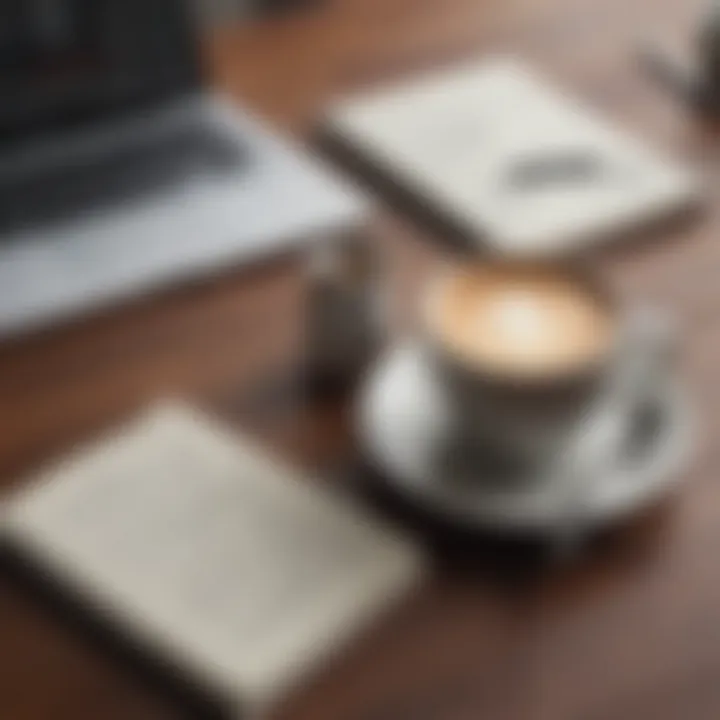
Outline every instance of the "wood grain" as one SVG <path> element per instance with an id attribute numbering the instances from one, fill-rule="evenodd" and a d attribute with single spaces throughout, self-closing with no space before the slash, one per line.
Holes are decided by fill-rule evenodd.
<path id="1" fill-rule="evenodd" d="M 720 354 L 720 248 L 720 211 L 716 210 L 718 146 L 714 126 L 693 116 L 645 77 L 636 62 L 637 39 L 653 34 L 678 47 L 689 31 L 699 5 L 676 0 L 327 0 L 317 11 L 219 29 L 208 44 L 207 62 L 216 84 L 298 138 L 307 136 L 324 105 L 337 93 L 471 55 L 502 51 L 529 58 L 580 96 L 665 150 L 685 158 L 708 176 L 709 208 L 695 224 L 667 229 L 656 241 L 616 247 L 597 255 L 596 264 L 629 295 L 661 302 L 677 315 L 683 326 L 682 367 L 696 402 L 700 434 L 698 453 L 676 497 L 602 539 L 575 565 L 545 566 L 515 548 L 480 539 L 463 553 L 475 562 L 454 562 L 452 553 L 441 554 L 437 573 L 425 589 L 277 712 L 278 720 L 712 720 L 720 716 L 720 581 L 714 548 L 720 541 L 720 454 L 717 449 L 720 408 L 717 371 Z M 299 258 L 288 258 L 252 270 L 232 271 L 216 282 L 183 288 L 0 347 L 0 483 L 10 489 L 41 463 L 162 396 L 173 394 L 189 398 L 271 443 L 279 452 L 302 464 L 337 470 L 354 454 L 348 403 L 308 398 L 290 382 L 302 352 L 302 277 Z M 11 720 L 149 720 L 198 716 L 184 702 L 107 651 L 3 566 L 0 581 L 0 718 Z M 440 238 L 382 206 L 371 228 L 386 265 L 399 328 L 411 320 L 413 300 L 424 277 L 445 252 Z"/>

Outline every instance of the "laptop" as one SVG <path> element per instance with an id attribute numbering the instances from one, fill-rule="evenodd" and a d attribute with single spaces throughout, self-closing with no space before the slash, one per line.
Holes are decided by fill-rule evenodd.
<path id="1" fill-rule="evenodd" d="M 189 8 L 177 0 L 4 0 L 0 5 L 0 337 L 40 327 L 154 288 L 161 284 L 211 272 L 263 257 L 309 239 L 343 233 L 363 222 L 364 206 L 354 193 L 313 160 L 242 109 L 205 89 Z"/>

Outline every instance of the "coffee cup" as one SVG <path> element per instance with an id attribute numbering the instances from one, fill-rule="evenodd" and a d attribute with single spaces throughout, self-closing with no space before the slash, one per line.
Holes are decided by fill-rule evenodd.
<path id="1" fill-rule="evenodd" d="M 618 369 L 628 366 L 628 357 L 638 353 L 634 320 L 617 297 L 594 273 L 577 265 L 490 261 L 449 266 L 432 282 L 426 292 L 422 328 L 423 344 L 438 382 L 447 398 L 455 436 L 470 443 L 489 445 L 521 461 L 537 463 L 557 454 L 579 423 L 586 422 L 621 376 L 628 377 Z"/>

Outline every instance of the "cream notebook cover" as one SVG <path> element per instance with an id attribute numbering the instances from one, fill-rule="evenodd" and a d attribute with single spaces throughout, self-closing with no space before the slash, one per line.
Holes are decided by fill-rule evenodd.
<path id="1" fill-rule="evenodd" d="M 169 405 L 158 408 L 120 432 L 41 474 L 29 487 L 3 503 L 3 533 L 113 623 L 241 712 L 261 713 L 396 599 L 405 593 L 420 579 L 423 562 L 415 546 L 350 502 L 323 491 L 252 444 L 185 407 Z"/>
<path id="2" fill-rule="evenodd" d="M 692 175 L 552 86 L 532 70 L 514 59 L 496 58 L 470 63 L 340 101 L 328 110 L 322 129 L 325 135 L 371 170 L 453 227 L 491 249 L 508 254 L 531 255 L 563 254 L 606 240 L 682 211 L 698 199 L 698 185 Z"/>

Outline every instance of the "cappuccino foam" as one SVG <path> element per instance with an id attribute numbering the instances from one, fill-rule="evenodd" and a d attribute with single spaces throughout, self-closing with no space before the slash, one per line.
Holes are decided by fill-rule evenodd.
<path id="1" fill-rule="evenodd" d="M 443 286 L 434 317 L 434 330 L 448 349 L 467 365 L 502 375 L 519 376 L 531 378 L 556 376 L 582 369 L 605 355 L 611 342 L 614 326 L 612 313 L 594 291 L 580 277 L 558 271 L 505 267 L 479 266 L 454 273 Z"/>

